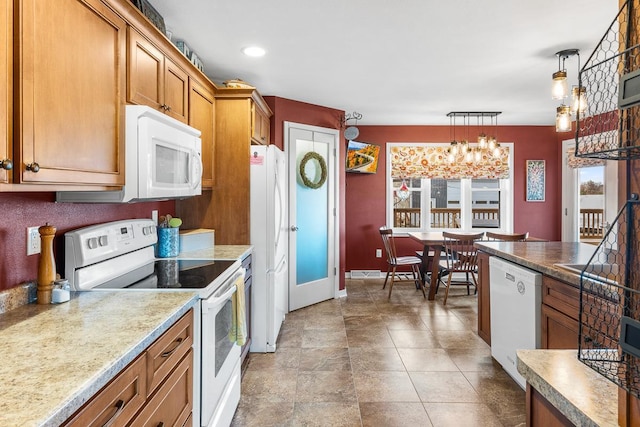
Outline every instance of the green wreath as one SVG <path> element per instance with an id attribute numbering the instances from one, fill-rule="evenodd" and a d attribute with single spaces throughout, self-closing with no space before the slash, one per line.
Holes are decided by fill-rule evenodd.
<path id="1" fill-rule="evenodd" d="M 300 174 L 302 181 L 305 186 L 309 188 L 316 189 L 320 188 L 325 182 L 327 177 L 327 166 L 324 158 L 319 154 L 315 152 L 307 152 L 300 162 L 299 169 Z M 310 160 L 316 160 L 320 167 L 321 171 L 320 175 L 320 179 L 315 183 L 309 179 L 306 174 L 305 167 Z"/>

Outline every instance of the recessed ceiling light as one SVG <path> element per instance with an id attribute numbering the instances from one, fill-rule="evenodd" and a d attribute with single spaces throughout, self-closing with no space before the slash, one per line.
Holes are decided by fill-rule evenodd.
<path id="1" fill-rule="evenodd" d="M 260 57 L 264 56 L 266 52 L 263 48 L 256 46 L 250 46 L 242 49 L 242 52 L 246 55 L 252 57 Z"/>

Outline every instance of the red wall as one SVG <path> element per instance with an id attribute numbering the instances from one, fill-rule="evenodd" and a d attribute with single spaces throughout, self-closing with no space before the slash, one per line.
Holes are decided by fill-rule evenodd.
<path id="1" fill-rule="evenodd" d="M 499 126 L 497 132 L 500 142 L 514 142 L 514 232 L 529 232 L 530 235 L 551 240 L 561 240 L 561 218 L 559 214 L 561 206 L 561 174 L 559 138 L 552 126 Z M 368 269 L 387 271 L 385 258 L 375 258 L 375 250 L 383 247 L 378 230 L 380 226 L 385 225 L 386 208 L 385 204 L 386 192 L 386 142 L 448 142 L 451 138 L 449 126 L 358 126 L 360 133 L 357 140 L 381 145 L 381 153 L 377 173 L 373 175 L 346 174 L 346 271 Z M 525 160 L 546 160 L 546 193 L 544 202 L 525 202 Z M 405 253 L 418 249 L 418 245 L 408 239 L 398 244 L 398 250 Z M 343 142 L 343 154 L 346 149 L 346 142 Z"/>
<path id="2" fill-rule="evenodd" d="M 0 258 L 0 290 L 12 288 L 23 282 L 36 279 L 39 255 L 26 256 L 26 228 L 30 226 L 41 226 L 48 222 L 57 229 L 54 245 L 57 272 L 64 276 L 63 234 L 70 230 L 94 224 L 116 220 L 136 218 L 150 218 L 152 209 L 158 210 L 160 215 L 168 213 L 175 214 L 175 205 L 174 201 L 127 204 L 83 204 L 55 203 L 55 193 L 0 193 L 0 206 L 2 206 L 3 219 L 0 223 L 0 239 L 3 254 Z"/>
<path id="3" fill-rule="evenodd" d="M 271 122 L 271 142 L 284 150 L 284 121 L 333 129 L 341 129 L 341 119 L 344 115 L 344 111 L 272 96 L 265 96 L 265 100 L 274 113 Z M 340 283 L 340 289 L 344 289 L 346 253 L 345 212 L 345 175 L 344 171 L 345 159 L 345 150 L 338 149 L 338 166 L 340 170 L 339 195 L 339 215 L 340 219 L 339 226 L 340 240 L 339 244 L 340 258 L 340 265 L 338 271 Z M 340 141 L 343 141 L 341 130 Z"/>

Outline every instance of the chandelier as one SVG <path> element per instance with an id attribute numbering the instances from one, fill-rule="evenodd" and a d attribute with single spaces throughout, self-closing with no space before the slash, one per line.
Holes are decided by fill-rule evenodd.
<path id="1" fill-rule="evenodd" d="M 553 83 L 552 84 L 552 99 L 561 100 L 561 104 L 556 111 L 556 132 L 567 132 L 571 130 L 572 116 L 573 115 L 586 113 L 587 105 L 586 88 L 579 83 L 578 86 L 573 86 L 571 92 L 571 100 L 570 105 L 565 105 L 564 100 L 569 97 L 569 93 L 567 79 L 567 73 L 564 65 L 566 59 L 572 56 L 577 56 L 578 72 L 580 71 L 580 60 L 579 49 L 565 49 L 556 53 L 558 60 L 558 70 L 552 74 Z"/>
<path id="2" fill-rule="evenodd" d="M 487 158 L 498 157 L 502 154 L 500 144 L 497 140 L 497 116 L 502 112 L 451 112 L 446 115 L 450 118 L 450 123 L 453 136 L 451 141 L 450 146 L 447 150 L 447 160 L 451 163 L 461 162 L 470 163 L 477 163 Z M 474 127 L 479 132 L 476 139 L 473 142 L 469 139 L 470 127 Z M 462 129 L 457 129 L 457 122 L 460 117 L 462 120 Z M 464 138 L 459 140 L 457 138 L 457 131 L 464 134 Z M 485 117 L 489 122 L 488 128 L 485 130 Z M 472 118 L 475 118 L 475 124 L 471 123 Z"/>

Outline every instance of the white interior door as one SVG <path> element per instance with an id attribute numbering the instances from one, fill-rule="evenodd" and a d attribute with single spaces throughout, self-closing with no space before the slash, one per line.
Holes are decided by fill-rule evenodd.
<path id="1" fill-rule="evenodd" d="M 338 284 L 336 250 L 337 235 L 336 206 L 336 186 L 338 182 L 336 172 L 336 148 L 339 134 L 337 130 L 285 122 L 285 144 L 289 165 L 289 222 L 290 226 L 289 241 L 289 310 L 296 310 L 332 298 L 336 295 Z"/>
<path id="2" fill-rule="evenodd" d="M 568 166 L 568 152 L 575 150 L 575 139 L 563 140 L 562 151 L 562 241 L 572 242 L 576 242 L 580 241 L 580 211 L 581 207 L 580 186 L 581 181 L 580 174 L 580 168 L 572 168 Z M 618 165 L 617 161 L 606 161 L 604 168 L 604 226 L 606 227 L 614 221 L 619 209 L 618 200 Z"/>

